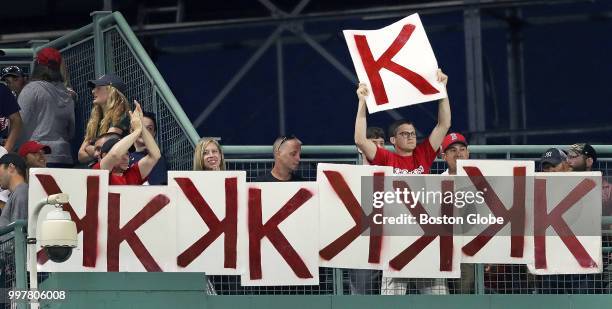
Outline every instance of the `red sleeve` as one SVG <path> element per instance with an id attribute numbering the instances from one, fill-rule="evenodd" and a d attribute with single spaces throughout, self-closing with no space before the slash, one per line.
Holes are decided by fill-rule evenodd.
<path id="1" fill-rule="evenodd" d="M 423 166 L 428 172 L 431 167 L 437 155 L 437 151 L 433 149 L 429 141 L 429 138 L 427 138 L 415 148 L 414 155 L 417 159 L 419 163 L 423 165 Z"/>
<path id="2" fill-rule="evenodd" d="M 128 185 L 140 185 L 144 183 L 146 181 L 147 177 L 143 179 L 140 172 L 138 164 L 134 164 L 124 173 L 123 177 L 124 176 L 126 180 Z"/>
<path id="3" fill-rule="evenodd" d="M 373 160 L 369 161 L 371 165 L 375 165 L 386 166 L 388 161 L 388 158 L 390 153 L 387 149 L 379 147 L 378 146 L 374 157 Z"/>

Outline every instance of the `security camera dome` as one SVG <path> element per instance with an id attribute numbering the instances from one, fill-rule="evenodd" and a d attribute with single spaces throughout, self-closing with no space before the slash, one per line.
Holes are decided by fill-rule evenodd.
<path id="1" fill-rule="evenodd" d="M 44 249 L 47 255 L 51 261 L 58 263 L 64 262 L 69 259 L 72 253 L 72 247 L 45 247 Z"/>
<path id="2" fill-rule="evenodd" d="M 40 235 L 40 244 L 45 250 L 50 260 L 57 262 L 64 262 L 71 256 L 73 248 L 77 246 L 77 232 L 76 225 L 70 218 L 69 213 L 60 209 L 55 209 L 47 214 L 46 220 L 42 223 Z"/>

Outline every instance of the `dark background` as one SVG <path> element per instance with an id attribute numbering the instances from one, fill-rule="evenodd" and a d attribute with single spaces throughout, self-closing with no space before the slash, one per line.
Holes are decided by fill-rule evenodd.
<path id="1" fill-rule="evenodd" d="M 518 28 L 524 44 L 525 94 L 528 138 L 514 140 L 517 144 L 564 144 L 586 141 L 596 144 L 610 144 L 610 119 L 612 91 L 610 84 L 612 45 L 612 1 L 493 1 L 481 9 L 483 66 L 485 81 L 486 132 L 509 132 L 509 122 L 507 45 L 511 24 Z M 266 7 L 257 1 L 181 1 L 181 22 L 201 23 L 197 25 L 154 30 L 155 25 L 173 25 L 178 11 L 152 12 L 154 8 L 178 6 L 176 1 L 45 1 L 7 1 L 0 12 L 0 47 L 25 47 L 25 32 L 50 39 L 91 22 L 89 12 L 109 7 L 122 12 L 135 30 L 188 116 L 193 122 L 277 26 Z M 290 20 L 300 27 L 352 72 L 354 71 L 342 33 L 342 29 L 377 29 L 392 23 L 414 12 L 419 12 L 440 66 L 449 77 L 448 91 L 451 99 L 453 125 L 451 130 L 462 132 L 471 137 L 478 133 L 468 131 L 466 68 L 462 1 L 333 1 L 313 0 L 306 6 L 303 17 Z M 299 135 L 305 144 L 352 144 L 356 105 L 355 84 L 328 63 L 320 54 L 289 31 L 282 34 L 283 41 L 286 133 Z M 221 136 L 224 144 L 270 144 L 279 133 L 276 49 L 274 43 L 222 102 L 210 117 L 196 129 L 201 136 Z M 397 109 L 401 116 L 413 120 L 421 133 L 427 134 L 435 124 L 437 103 L 426 103 L 419 106 Z M 393 119 L 385 112 L 369 116 L 369 124 L 386 127 Z M 291 11 L 298 1 L 270 0 L 283 11 Z M 487 144 L 509 144 L 513 140 L 503 136 L 488 139 Z M 517 8 L 523 14 L 519 20 L 505 18 L 508 10 Z M 219 27 L 223 20 L 234 25 L 229 28 Z M 544 129 L 543 135 L 532 133 Z M 322 18 L 327 14 L 336 18 Z M 387 13 L 383 8 L 394 8 Z"/>

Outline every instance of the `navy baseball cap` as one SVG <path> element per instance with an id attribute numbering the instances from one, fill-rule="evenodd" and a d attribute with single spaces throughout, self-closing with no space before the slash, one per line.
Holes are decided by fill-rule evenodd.
<path id="1" fill-rule="evenodd" d="M 12 164 L 20 170 L 25 173 L 26 169 L 27 169 L 26 164 L 23 158 L 17 154 L 15 153 L 8 153 L 0 157 L 0 165 L 4 164 L 9 165 L 7 164 Z"/>
<path id="2" fill-rule="evenodd" d="M 550 148 L 543 153 L 540 159 L 540 163 L 543 164 L 549 164 L 555 166 L 565 161 L 567 161 L 567 157 L 566 153 L 562 150 L 557 148 Z"/>
<path id="3" fill-rule="evenodd" d="M 118 90 L 125 95 L 126 89 L 127 91 L 127 86 L 120 77 L 113 73 L 108 73 L 95 80 L 89 80 L 87 83 L 90 88 L 94 88 L 97 86 L 112 86 Z"/>
<path id="4" fill-rule="evenodd" d="M 20 77 L 24 76 L 24 74 L 22 70 L 17 66 L 7 66 L 9 67 L 4 67 L 0 72 L 1 75 L 0 78 L 2 80 L 9 76 Z"/>
<path id="5" fill-rule="evenodd" d="M 117 138 L 110 138 L 102 145 L 100 149 L 100 153 L 103 154 L 108 153 L 117 142 L 121 139 Z"/>

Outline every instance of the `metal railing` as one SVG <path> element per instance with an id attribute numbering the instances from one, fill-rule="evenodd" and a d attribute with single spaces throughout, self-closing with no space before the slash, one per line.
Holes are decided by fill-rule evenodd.
<path id="1" fill-rule="evenodd" d="M 469 294 L 563 294 L 568 291 L 583 294 L 611 294 L 612 268 L 608 254 L 612 254 L 612 235 L 603 237 L 605 270 L 602 274 L 588 275 L 544 276 L 534 276 L 528 273 L 526 266 L 501 264 L 487 265 L 462 265 L 462 278 L 445 280 L 419 279 L 398 280 L 399 284 L 384 287 L 380 271 L 356 271 L 344 269 L 320 268 L 320 286 L 241 287 L 239 277 L 229 276 L 209 276 L 218 295 L 326 295 L 359 294 L 373 295 L 388 294 L 392 295 L 429 293 L 432 286 L 443 286 L 442 291 L 434 289 L 433 293 Z M 321 163 L 361 164 L 361 159 L 355 145 L 308 146 L 302 147 L 302 159 L 297 173 L 307 180 L 316 181 L 316 164 Z M 230 145 L 223 147 L 228 170 L 243 170 L 247 172 L 247 181 L 252 181 L 258 176 L 270 170 L 273 165 L 272 146 L 236 146 Z M 471 157 L 501 159 L 539 160 L 540 155 L 546 150 L 552 147 L 567 149 L 570 145 L 473 145 L 469 147 Z M 599 157 L 594 170 L 602 171 L 604 176 L 612 175 L 612 145 L 594 145 Z M 446 168 L 445 162 L 437 158 L 431 169 L 432 174 L 442 173 Z M 606 217 L 603 224 L 612 225 L 612 217 Z"/>
<path id="2" fill-rule="evenodd" d="M 8 298 L 7 292 L 10 290 L 23 290 L 27 289 L 26 247 L 27 223 L 25 220 L 18 220 L 6 226 L 0 228 L 0 280 L 2 295 L 0 295 L 0 307 L 5 308 L 26 308 L 26 303 L 16 303 Z"/>
<path id="3" fill-rule="evenodd" d="M 191 168 L 191 158 L 195 143 L 199 140 L 199 136 L 161 75 L 124 18 L 119 12 L 92 12 L 94 22 L 56 40 L 32 48 L 4 49 L 6 56 L 0 59 L 0 65 L 19 65 L 25 69 L 27 63 L 31 63 L 34 56 L 40 48 L 53 47 L 60 50 L 67 68 L 68 82 L 77 94 L 75 109 L 76 126 L 77 130 L 72 145 L 75 153 L 83 139 L 85 127 L 92 109 L 93 100 L 86 82 L 109 72 L 114 72 L 124 80 L 128 87 L 126 95 L 130 100 L 135 99 L 139 101 L 145 110 L 156 114 L 158 125 L 156 138 L 170 169 L 177 170 L 186 170 Z"/>

